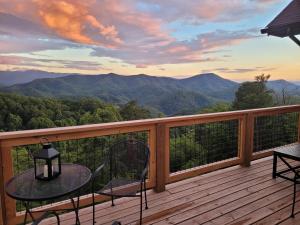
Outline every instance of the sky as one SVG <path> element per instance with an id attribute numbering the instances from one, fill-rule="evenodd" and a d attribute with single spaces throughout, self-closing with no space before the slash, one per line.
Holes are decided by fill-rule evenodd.
<path id="1" fill-rule="evenodd" d="M 213 72 L 225 78 L 238 81 L 253 80 L 254 76 L 264 73 L 270 74 L 272 79 L 300 80 L 300 51 L 296 44 L 289 39 L 273 37 L 260 34 L 260 29 L 265 27 L 291 0 L 140 0 L 55 0 L 48 1 L 42 0 L 0 0 L 0 70 L 25 70 L 29 69 L 68 73 L 98 74 L 115 73 L 123 75 L 143 74 L 181 78 L 203 73 Z"/>

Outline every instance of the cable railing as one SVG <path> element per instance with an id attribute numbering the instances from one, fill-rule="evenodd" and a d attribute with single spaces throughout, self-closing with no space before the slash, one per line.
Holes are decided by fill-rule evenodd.
<path id="1" fill-rule="evenodd" d="M 297 141 L 298 137 L 298 126 L 299 112 L 292 112 L 290 113 L 284 113 L 275 115 L 271 115 L 259 116 L 255 118 L 254 125 L 254 146 L 253 151 L 258 152 L 277 147 L 293 143 Z"/>
<path id="2" fill-rule="evenodd" d="M 238 140 L 239 120 L 230 120 L 228 121 L 223 121 L 199 124 L 187 126 L 174 127 L 170 128 L 170 172 L 172 173 L 201 166 L 220 161 L 238 157 Z"/>
<path id="3" fill-rule="evenodd" d="M 167 184 L 208 172 L 235 165 L 249 166 L 252 160 L 272 155 L 272 148 L 300 141 L 299 122 L 300 105 L 288 106 L 249 110 L 163 118 L 131 121 L 99 124 L 25 131 L 7 132 L 0 133 L 0 164 L 0 185 L 1 203 L 0 224 L 18 224 L 23 220 L 24 214 L 22 206 L 5 194 L 5 184 L 10 178 L 19 173 L 33 167 L 33 162 L 31 155 L 41 149 L 41 140 L 45 138 L 49 140 L 60 153 L 63 162 L 83 164 L 93 171 L 101 162 L 105 150 L 119 138 L 133 137 L 142 140 L 148 144 L 150 149 L 150 158 L 147 188 L 153 188 L 158 192 L 164 191 Z M 43 202 L 37 203 L 32 207 L 39 207 L 54 208 L 65 207 L 71 202 L 64 201 L 60 202 Z M 80 199 L 80 206 L 83 207 L 91 204 L 91 197 L 88 190 Z M 105 200 L 104 196 L 97 196 L 98 200 Z"/>
<path id="4" fill-rule="evenodd" d="M 105 153 L 109 147 L 123 139 L 132 139 L 142 141 L 147 143 L 148 139 L 148 132 L 132 132 L 130 133 L 120 134 L 103 136 L 99 137 L 87 138 L 75 140 L 71 140 L 56 142 L 51 143 L 55 149 L 59 151 L 61 158 L 62 163 L 74 163 L 83 165 L 87 167 L 93 172 L 104 160 Z M 16 175 L 21 173 L 30 168 L 34 167 L 33 160 L 32 156 L 42 149 L 41 144 L 34 144 L 32 145 L 20 146 L 13 149 L 12 153 L 14 174 Z M 49 201 L 37 202 L 32 205 L 33 208 L 40 207 L 46 205 L 51 205 L 54 203 L 65 200 L 68 200 L 68 196 L 64 198 L 61 198 L 55 201 Z M 18 200 L 16 203 L 16 208 L 17 212 L 24 210 L 24 206 Z M 100 183 L 105 183 L 109 180 L 109 176 L 101 176 L 99 180 Z M 89 194 L 90 188 L 86 188 L 82 194 Z"/>

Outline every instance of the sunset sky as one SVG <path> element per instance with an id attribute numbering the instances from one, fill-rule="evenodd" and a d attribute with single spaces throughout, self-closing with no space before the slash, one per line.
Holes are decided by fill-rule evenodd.
<path id="1" fill-rule="evenodd" d="M 252 80 L 254 76 L 262 73 L 271 74 L 272 79 L 300 80 L 300 51 L 296 44 L 287 38 L 281 39 L 260 34 L 260 29 L 265 27 L 291 0 L 135 0 L 0 0 L 0 70 L 18 70 L 31 69 L 58 72 L 70 72 L 90 74 L 109 73 L 115 73 L 127 75 L 141 73 L 160 76 L 185 77 L 201 73 L 213 72 L 223 77 L 235 80 Z"/>

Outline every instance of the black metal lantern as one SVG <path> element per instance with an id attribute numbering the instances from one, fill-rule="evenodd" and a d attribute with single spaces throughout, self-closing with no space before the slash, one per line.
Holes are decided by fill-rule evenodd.
<path id="1" fill-rule="evenodd" d="M 48 181 L 53 179 L 57 177 L 61 174 L 61 161 L 60 154 L 56 149 L 52 147 L 51 143 L 43 143 L 43 148 L 39 153 L 34 156 L 34 160 L 35 178 L 41 180 L 46 180 Z"/>

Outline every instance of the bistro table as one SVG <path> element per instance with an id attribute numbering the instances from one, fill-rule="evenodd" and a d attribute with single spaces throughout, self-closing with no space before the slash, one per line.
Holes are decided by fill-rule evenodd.
<path id="1" fill-rule="evenodd" d="M 295 174 L 296 174 L 300 173 L 296 170 L 300 168 L 300 165 L 296 166 L 292 166 L 292 164 L 288 161 L 285 159 L 292 159 L 292 160 L 300 162 L 300 143 L 296 144 L 295 144 L 284 146 L 273 151 L 273 170 L 272 177 L 276 179 L 277 176 L 291 181 L 294 182 L 294 179 L 286 175 L 285 174 L 291 171 Z M 287 167 L 287 169 L 279 171 L 278 173 L 277 168 L 277 158 L 281 159 L 281 160 Z"/>
<path id="2" fill-rule="evenodd" d="M 300 170 L 299 172 L 300 165 L 293 166 L 290 161 L 286 160 L 288 159 L 292 159 L 291 160 L 300 162 L 300 143 L 296 143 L 298 144 L 295 144 L 284 146 L 273 151 L 273 171 L 272 175 L 274 179 L 278 176 L 284 179 L 292 181 L 294 184 L 293 202 L 292 209 L 291 217 L 294 217 L 294 213 L 296 197 L 296 185 L 300 183 Z M 282 162 L 286 165 L 287 169 L 282 170 L 278 172 L 277 169 L 277 158 L 281 159 Z M 294 176 L 293 178 L 289 176 L 288 175 L 289 172 L 293 172 Z"/>
<path id="3" fill-rule="evenodd" d="M 17 200 L 20 200 L 26 209 L 24 224 L 26 224 L 28 213 L 34 222 L 34 224 L 38 224 L 41 220 L 45 218 L 50 214 L 54 214 L 57 218 L 58 224 L 60 223 L 58 213 L 57 215 L 56 211 L 68 210 L 74 210 L 76 215 L 76 224 L 80 224 L 79 216 L 78 216 L 80 192 L 81 188 L 85 186 L 90 180 L 92 175 L 91 171 L 86 167 L 82 165 L 74 164 L 61 164 L 61 175 L 54 179 L 49 181 L 44 181 L 35 179 L 34 168 L 28 170 L 12 178 L 7 182 L 6 187 L 6 191 L 7 195 Z M 54 210 L 54 209 L 34 211 L 35 212 L 43 212 L 43 215 L 38 218 L 34 219 L 33 213 L 30 209 L 30 202 L 39 201 L 44 201 L 51 200 L 67 196 L 70 198 L 73 208 Z M 77 204 L 75 204 L 73 197 L 75 196 L 77 199 Z"/>

